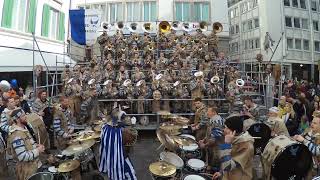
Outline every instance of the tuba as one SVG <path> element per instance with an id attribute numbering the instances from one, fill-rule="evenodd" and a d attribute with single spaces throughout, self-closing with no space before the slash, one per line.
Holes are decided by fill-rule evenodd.
<path id="1" fill-rule="evenodd" d="M 137 30 L 137 28 L 138 24 L 136 23 L 131 23 L 129 27 L 129 31 L 132 32 L 136 32 Z"/>
<path id="2" fill-rule="evenodd" d="M 180 30 L 181 28 L 180 27 L 180 23 L 178 21 L 174 21 L 172 24 L 172 27 L 171 28 L 176 31 Z"/>
<path id="3" fill-rule="evenodd" d="M 118 30 L 122 30 L 124 28 L 124 24 L 121 20 L 120 22 L 117 22 L 116 26 Z"/>
<path id="4" fill-rule="evenodd" d="M 222 32 L 223 28 L 222 24 L 219 22 L 215 22 L 215 24 L 214 22 L 212 26 L 213 30 L 213 31 L 215 34 L 218 33 Z"/>
<path id="5" fill-rule="evenodd" d="M 182 29 L 186 32 L 190 32 L 191 31 L 190 24 L 188 23 L 183 23 L 183 25 Z"/>
<path id="6" fill-rule="evenodd" d="M 159 28 L 160 32 L 165 33 L 169 32 L 171 28 L 171 27 L 168 21 L 161 21 L 159 25 Z"/>
<path id="7" fill-rule="evenodd" d="M 202 32 L 207 31 L 208 27 L 208 23 L 205 21 L 201 21 L 199 24 L 200 29 Z"/>
<path id="8" fill-rule="evenodd" d="M 150 33 L 151 29 L 152 31 L 152 27 L 151 23 L 145 23 L 144 25 L 143 23 L 143 28 L 142 28 L 144 32 Z"/>
<path id="9" fill-rule="evenodd" d="M 244 80 L 240 79 L 237 79 L 236 81 L 236 85 L 239 87 L 243 87 L 245 84 Z"/>
<path id="10" fill-rule="evenodd" d="M 106 22 L 104 22 L 101 24 L 101 28 L 102 27 L 104 31 L 109 31 L 111 26 L 111 25 Z"/>

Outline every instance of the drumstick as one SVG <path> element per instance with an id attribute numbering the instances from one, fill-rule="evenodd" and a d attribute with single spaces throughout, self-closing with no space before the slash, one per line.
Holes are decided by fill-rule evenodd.
<path id="1" fill-rule="evenodd" d="M 38 143 L 41 144 L 40 137 L 40 132 L 38 130 L 37 134 L 38 132 Z"/>
<path id="2" fill-rule="evenodd" d="M 254 139 L 263 139 L 260 137 L 251 137 Z"/>

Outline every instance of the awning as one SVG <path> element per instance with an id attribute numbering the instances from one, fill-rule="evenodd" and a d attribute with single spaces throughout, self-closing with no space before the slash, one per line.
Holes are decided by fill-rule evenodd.
<path id="1" fill-rule="evenodd" d="M 6 47 L 0 47 L 0 72 L 11 72 L 28 71 L 32 71 L 33 67 L 33 53 L 32 49 L 26 49 Z M 40 52 L 36 51 L 35 50 L 34 57 L 34 64 L 43 66 L 43 70 L 45 71 L 46 70 L 45 65 L 46 63 L 50 71 L 54 71 L 57 69 L 61 71 L 66 64 L 67 63 L 71 65 L 69 66 L 71 66 L 75 65 L 75 61 L 71 60 L 69 56 L 57 53 L 45 52 L 42 53 L 44 60 L 44 62 L 40 54 Z"/>

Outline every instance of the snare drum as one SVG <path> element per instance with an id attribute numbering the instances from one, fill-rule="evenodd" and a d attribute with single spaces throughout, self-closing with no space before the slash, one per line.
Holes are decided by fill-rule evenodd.
<path id="1" fill-rule="evenodd" d="M 169 152 L 168 152 L 165 151 L 160 153 L 160 161 L 164 161 L 172 164 L 178 169 L 182 169 L 184 165 L 184 163 L 182 159 L 177 155 L 175 153 Z"/>
<path id="2" fill-rule="evenodd" d="M 40 137 L 40 144 L 43 144 L 47 150 L 48 149 L 50 148 L 49 136 L 48 133 L 46 129 L 46 127 L 41 117 L 34 113 L 32 113 L 27 115 L 26 114 L 26 119 L 28 123 L 28 124 L 32 129 L 34 132 L 35 138 L 36 136 L 36 141 L 39 142 L 39 135 Z"/>
<path id="3" fill-rule="evenodd" d="M 48 172 L 41 172 L 34 174 L 27 179 L 29 180 L 54 180 L 54 177 L 52 173 Z"/>
<path id="4" fill-rule="evenodd" d="M 205 165 L 204 161 L 203 161 L 199 159 L 189 159 L 187 162 L 187 166 L 189 171 L 192 172 L 203 172 L 204 168 L 205 170 Z"/>
<path id="5" fill-rule="evenodd" d="M 270 179 L 270 176 L 277 180 L 292 179 L 301 179 L 306 176 L 311 168 L 312 162 L 312 155 L 306 146 L 284 135 L 280 135 L 270 140 L 266 146 L 262 154 L 262 161 L 266 179 Z"/>
<path id="6" fill-rule="evenodd" d="M 183 178 L 183 180 L 207 180 L 201 176 L 192 174 L 193 175 L 188 175 Z"/>
<path id="7" fill-rule="evenodd" d="M 262 153 L 264 149 L 271 137 L 271 130 L 269 126 L 263 123 L 254 123 L 256 124 L 252 124 L 247 131 L 248 131 L 249 134 L 254 137 L 259 137 L 262 139 L 255 139 L 254 143 L 255 153 L 256 154 L 260 154 Z"/>
<path id="8" fill-rule="evenodd" d="M 188 134 L 182 134 L 179 136 L 184 137 L 191 138 L 191 139 L 195 140 L 197 139 L 193 136 Z"/>
<path id="9" fill-rule="evenodd" d="M 201 158 L 201 151 L 199 150 L 199 146 L 196 144 L 192 144 L 188 146 L 181 146 L 180 148 L 182 152 L 182 156 L 185 160 L 195 158 L 199 158 L 197 159 Z"/>

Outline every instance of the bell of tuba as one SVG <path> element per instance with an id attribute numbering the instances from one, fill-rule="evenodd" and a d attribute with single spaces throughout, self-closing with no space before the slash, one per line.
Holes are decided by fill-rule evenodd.
<path id="1" fill-rule="evenodd" d="M 137 30 L 137 28 L 138 24 L 136 23 L 131 23 L 129 27 L 129 31 L 132 32 L 136 32 Z"/>
<path id="2" fill-rule="evenodd" d="M 242 79 L 237 79 L 236 81 L 236 85 L 239 87 L 243 87 L 245 84 L 244 80 Z"/>
<path id="3" fill-rule="evenodd" d="M 159 25 L 159 28 L 160 32 L 165 33 L 169 32 L 171 28 L 171 26 L 168 21 L 161 21 Z"/>
<path id="4" fill-rule="evenodd" d="M 216 22 L 215 23 L 214 22 L 212 26 L 213 30 L 214 33 L 218 33 L 222 32 L 223 28 L 222 24 L 220 22 Z"/>
<path id="5" fill-rule="evenodd" d="M 187 32 L 190 32 L 191 31 L 190 24 L 188 23 L 183 23 L 183 25 L 182 29 Z"/>
<path id="6" fill-rule="evenodd" d="M 101 25 L 101 27 L 102 27 L 104 31 L 109 31 L 111 26 L 110 25 L 109 23 L 105 22 L 104 21 Z"/>
<path id="7" fill-rule="evenodd" d="M 179 21 L 176 21 L 172 22 L 172 27 L 171 28 L 176 31 L 181 30 L 180 23 Z"/>
<path id="8" fill-rule="evenodd" d="M 144 23 L 142 28 L 144 32 L 150 33 L 151 29 L 152 31 L 152 27 L 151 23 L 145 23 L 145 25 Z"/>
<path id="9" fill-rule="evenodd" d="M 201 21 L 199 24 L 200 29 L 202 32 L 207 31 L 208 27 L 208 23 L 205 21 Z"/>
<path id="10" fill-rule="evenodd" d="M 124 28 L 124 24 L 121 20 L 120 22 L 117 22 L 116 26 L 118 30 L 122 30 Z"/>

